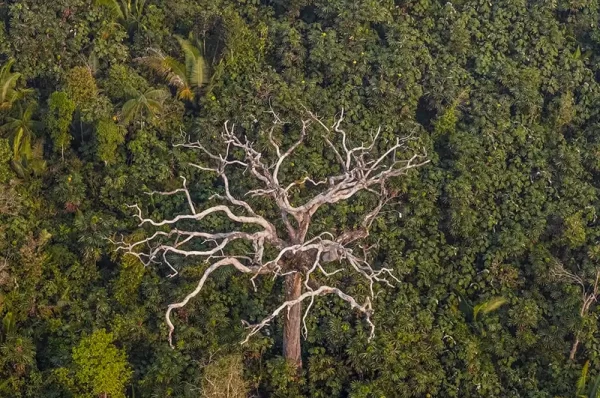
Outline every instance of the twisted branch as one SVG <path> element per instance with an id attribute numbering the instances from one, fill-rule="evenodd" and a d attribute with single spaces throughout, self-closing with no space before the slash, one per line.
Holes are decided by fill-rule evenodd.
<path id="1" fill-rule="evenodd" d="M 165 315 L 169 331 L 169 344 L 173 347 L 172 337 L 175 329 L 171 316 L 172 311 L 183 307 L 201 292 L 208 277 L 216 270 L 225 266 L 232 266 L 241 273 L 252 275 L 250 279 L 256 289 L 255 279 L 261 275 L 269 275 L 274 278 L 296 273 L 302 274 L 304 292 L 297 298 L 283 303 L 259 323 L 248 326 L 249 331 L 243 343 L 267 325 L 284 310 L 309 299 L 310 303 L 302 318 L 305 337 L 307 332 L 306 319 L 316 297 L 334 294 L 362 313 L 371 327 L 370 340 L 374 335 L 375 327 L 371 320 L 374 285 L 380 283 L 390 286 L 399 281 L 388 268 L 373 269 L 368 260 L 368 248 L 363 248 L 361 255 L 354 253 L 350 245 L 367 237 L 372 224 L 392 197 L 386 188 L 387 182 L 427 163 L 426 155 L 415 154 L 406 159 L 398 159 L 398 153 L 408 151 L 407 143 L 415 138 L 411 136 L 396 139 L 395 143 L 377 154 L 381 129 L 376 130 L 369 143 L 351 147 L 349 136 L 341 126 L 344 120 L 343 110 L 330 128 L 314 114 L 307 111 L 308 117 L 301 121 L 299 136 L 285 151 L 274 137 L 275 130 L 285 124 L 271 108 L 274 119 L 272 127 L 265 134 L 273 153 L 263 153 L 256 150 L 253 142 L 235 133 L 235 125 L 225 122 L 221 136 L 222 152 L 214 153 L 198 141 L 179 144 L 175 146 L 198 151 L 205 163 L 189 163 L 192 167 L 203 172 L 213 173 L 223 181 L 223 192 L 210 198 L 223 202 L 199 211 L 195 205 L 184 177 L 181 188 L 167 192 L 148 192 L 149 195 L 169 196 L 181 194 L 185 196 L 190 213 L 162 220 L 144 217 L 141 207 L 136 204 L 130 206 L 141 227 L 161 228 L 148 237 L 132 242 L 115 242 L 118 250 L 135 256 L 146 265 L 164 263 L 172 270 L 171 277 L 179 272 L 170 261 L 172 256 L 201 258 L 209 265 L 194 290 L 181 301 L 169 305 Z M 321 130 L 320 137 L 328 144 L 343 172 L 318 181 L 309 176 L 287 183 L 282 182 L 292 176 L 280 176 L 283 165 L 292 158 L 296 149 L 303 145 L 314 124 Z M 373 194 L 378 200 L 377 205 L 362 217 L 360 227 L 335 236 L 329 232 L 323 232 L 307 240 L 307 235 L 315 212 L 324 204 L 337 204 L 362 191 Z M 254 187 L 243 195 L 244 198 L 262 197 L 272 199 L 278 210 L 278 221 L 286 228 L 283 234 L 277 230 L 275 220 L 270 220 L 256 211 L 248 200 L 237 198 L 231 192 L 228 171 L 232 168 L 241 168 L 255 183 Z M 348 272 L 358 274 L 369 283 L 369 295 L 362 305 L 353 297 L 334 287 L 319 285 L 317 279 L 325 279 L 338 272 Z M 213 232 L 203 230 L 203 222 L 211 215 L 220 216 L 243 226 L 244 230 Z M 290 193 L 297 187 L 308 182 L 316 193 L 301 203 L 292 203 Z M 246 242 L 248 251 L 240 255 L 230 244 L 235 241 Z M 327 271 L 325 265 L 338 262 L 342 266 L 331 272 Z M 189 225 L 198 225 L 192 231 L 180 228 L 182 221 Z M 332 137 L 342 137 L 337 146 Z M 264 253 L 276 253 L 269 258 Z"/>

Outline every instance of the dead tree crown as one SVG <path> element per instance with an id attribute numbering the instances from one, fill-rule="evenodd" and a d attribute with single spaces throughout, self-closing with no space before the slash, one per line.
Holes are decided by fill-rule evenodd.
<path id="1" fill-rule="evenodd" d="M 186 142 L 175 146 L 199 151 L 206 163 L 189 165 L 204 172 L 216 174 L 223 182 L 223 193 L 213 196 L 221 203 L 202 210 L 194 204 L 185 177 L 181 188 L 168 192 L 149 192 L 150 195 L 181 195 L 186 198 L 189 211 L 169 219 L 157 220 L 145 217 L 139 205 L 131 205 L 140 227 L 153 227 L 158 230 L 148 237 L 134 242 L 118 242 L 118 250 L 135 256 L 146 265 L 161 263 L 171 268 L 170 278 L 179 273 L 169 260 L 172 255 L 203 258 L 209 265 L 199 280 L 196 288 L 179 302 L 168 305 L 165 316 L 169 331 L 168 341 L 171 346 L 175 327 L 171 318 L 172 311 L 183 307 L 202 291 L 208 277 L 216 270 L 225 266 L 232 266 L 240 272 L 252 275 L 251 280 L 256 290 L 255 279 L 263 274 L 275 278 L 297 273 L 302 277 L 302 292 L 297 298 L 283 302 L 268 316 L 259 323 L 248 326 L 249 331 L 244 342 L 270 323 L 275 317 L 299 303 L 309 301 L 303 316 L 303 333 L 307 334 L 306 319 L 317 296 L 334 294 L 364 315 L 371 329 L 370 338 L 374 336 L 375 327 L 371 320 L 374 283 L 382 283 L 392 286 L 391 281 L 399 282 L 390 268 L 373 268 L 368 259 L 368 248 L 355 245 L 368 236 L 371 225 L 386 204 L 392 197 L 386 185 L 390 179 L 405 175 L 408 171 L 428 163 L 425 152 L 402 159 L 397 157 L 399 152 L 407 153 L 411 136 L 397 138 L 388 148 L 381 151 L 381 127 L 373 134 L 369 143 L 350 147 L 348 134 L 342 128 L 344 117 L 343 109 L 330 128 L 312 112 L 306 111 L 307 117 L 302 120 L 298 139 L 287 149 L 281 148 L 274 137 L 274 131 L 285 123 L 271 110 L 274 119 L 272 128 L 264 133 L 274 154 L 272 163 L 247 138 L 236 135 L 235 126 L 226 121 L 221 136 L 224 151 L 215 154 L 199 142 Z M 321 131 L 320 136 L 339 164 L 340 173 L 318 181 L 308 176 L 287 184 L 283 183 L 280 174 L 283 165 L 304 142 L 313 125 Z M 314 215 L 323 205 L 336 205 L 362 191 L 369 192 L 377 198 L 377 206 L 362 216 L 359 228 L 336 235 L 326 230 L 313 237 L 306 238 Z M 369 295 L 361 304 L 353 297 L 338 288 L 317 283 L 314 276 L 317 272 L 324 278 L 343 272 L 352 272 L 363 277 L 369 285 Z M 179 225 L 185 221 L 199 222 L 215 213 L 240 225 L 239 229 L 226 232 L 179 229 Z M 227 171 L 236 167 L 244 169 L 248 178 L 253 178 L 259 187 L 249 191 L 241 198 L 233 196 Z M 274 202 L 279 212 L 278 220 L 271 220 L 255 211 L 250 202 L 252 197 L 263 197 Z M 299 205 L 292 204 L 291 191 L 302 184 L 310 184 L 315 194 Z M 231 249 L 231 242 L 244 240 L 252 249 L 250 254 L 234 253 Z M 338 269 L 329 270 L 324 266 L 336 262 Z M 254 226 L 255 232 L 246 232 L 248 225 Z M 277 231 L 276 224 L 284 226 L 285 231 Z M 276 255 L 266 256 L 267 251 Z M 233 156 L 234 152 L 243 156 Z"/>

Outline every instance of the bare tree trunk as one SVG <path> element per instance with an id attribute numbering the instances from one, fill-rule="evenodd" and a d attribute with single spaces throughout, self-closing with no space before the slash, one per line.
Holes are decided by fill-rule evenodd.
<path id="1" fill-rule="evenodd" d="M 291 362 L 298 368 L 302 368 L 301 347 L 301 311 L 302 307 L 300 303 L 290 307 L 288 312 L 284 316 L 283 354 L 287 361 Z M 285 276 L 285 300 L 288 301 L 294 300 L 300 297 L 302 288 L 301 277 L 300 273 L 296 273 Z"/>
<path id="2" fill-rule="evenodd" d="M 169 278 L 179 274 L 167 258 L 169 253 L 203 258 L 209 265 L 201 276 L 195 289 L 180 301 L 168 305 L 164 316 L 169 329 L 168 340 L 172 348 L 175 327 L 171 318 L 172 312 L 183 307 L 201 292 L 208 277 L 219 268 L 229 266 L 242 273 L 252 275 L 252 284 L 259 275 L 285 279 L 285 300 L 258 324 L 248 325 L 249 331 L 242 345 L 281 314 L 284 318 L 283 355 L 297 370 L 302 367 L 300 338 L 303 325 L 302 301 L 333 294 L 364 315 L 370 327 L 369 341 L 374 337 L 375 326 L 371 320 L 374 282 L 393 286 L 391 280 L 401 283 L 389 268 L 373 269 L 369 263 L 369 248 L 364 247 L 356 255 L 350 245 L 367 237 L 372 223 L 387 203 L 397 196 L 397 192 L 388 192 L 386 182 L 393 178 L 403 176 L 411 169 L 427 164 L 426 154 L 403 159 L 396 157 L 411 150 L 410 137 L 397 138 L 391 145 L 381 141 L 381 128 L 377 129 L 370 143 L 363 143 L 358 147 L 348 148 L 346 132 L 340 127 L 344 119 L 343 108 L 331 128 L 308 110 L 308 117 L 301 120 L 302 127 L 298 139 L 284 150 L 275 134 L 285 133 L 287 124 L 270 108 L 274 119 L 268 134 L 269 153 L 262 153 L 226 120 L 221 137 L 222 153 L 212 153 L 199 142 L 187 142 L 173 146 L 198 150 L 206 159 L 201 164 L 189 163 L 192 167 L 218 175 L 222 181 L 223 192 L 213 196 L 223 202 L 201 210 L 193 200 L 183 175 L 182 188 L 167 192 L 154 191 L 147 194 L 166 196 L 185 194 L 189 210 L 169 220 L 158 221 L 144 216 L 140 205 L 129 205 L 141 225 L 157 227 L 166 226 L 171 230 L 158 230 L 150 237 L 132 242 L 121 239 L 117 249 L 135 257 L 147 266 L 162 261 L 171 271 Z M 339 171 L 322 180 L 307 175 L 287 185 L 280 183 L 280 171 L 294 165 L 290 157 L 309 135 L 309 126 L 314 123 L 324 130 L 321 137 L 340 167 Z M 321 207 L 341 204 L 361 192 L 368 192 L 377 199 L 377 205 L 370 212 L 361 215 L 360 227 L 335 236 L 330 232 L 340 227 L 333 226 L 324 231 L 313 230 L 311 240 L 306 238 L 313 216 Z M 348 277 L 361 275 L 369 284 L 371 295 L 361 304 L 338 288 L 323 284 L 327 276 L 344 271 Z M 249 179 L 241 185 L 253 188 L 240 197 L 272 201 L 274 219 L 270 219 L 254 209 L 251 203 L 232 195 L 227 169 L 243 169 Z M 213 214 L 218 214 L 231 222 L 252 227 L 226 231 L 180 230 L 176 225 L 181 220 L 200 221 Z M 239 257 L 231 242 L 243 240 L 254 249 L 254 254 Z M 306 197 L 304 203 L 297 203 L 296 193 L 306 182 L 315 188 L 313 197 Z M 322 266 L 332 262 L 346 264 L 329 274 Z M 279 237 L 285 232 L 277 230 L 282 226 L 286 229 L 288 240 Z M 203 251 L 196 248 L 193 242 L 203 242 Z M 388 149 L 379 151 L 385 143 Z M 321 275 L 317 284 L 315 275 Z M 284 179 L 291 181 L 292 174 Z"/>
<path id="3" fill-rule="evenodd" d="M 574 360 L 578 347 L 578 346 L 580 342 L 578 337 L 577 336 L 572 346 L 569 357 L 570 360 Z"/>

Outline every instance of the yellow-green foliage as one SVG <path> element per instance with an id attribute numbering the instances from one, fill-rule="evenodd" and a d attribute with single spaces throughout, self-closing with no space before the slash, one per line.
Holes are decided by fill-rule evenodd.
<path id="1" fill-rule="evenodd" d="M 586 240 L 585 222 L 580 211 L 564 219 L 564 227 L 563 236 L 567 243 L 572 247 L 577 247 L 583 245 Z"/>
<path id="2" fill-rule="evenodd" d="M 117 158 L 117 147 L 124 142 L 125 131 L 123 128 L 112 121 L 104 119 L 98 122 L 96 129 L 95 140 L 96 138 L 96 153 L 98 158 L 106 164 L 113 164 Z"/>
<path id="3" fill-rule="evenodd" d="M 92 103 L 98 94 L 98 90 L 95 79 L 90 68 L 85 66 L 72 68 L 66 75 L 66 92 L 69 98 L 70 98 L 80 107 L 84 107 L 87 105 Z"/>
<path id="4" fill-rule="evenodd" d="M 83 121 L 89 123 L 94 122 L 100 119 L 110 117 L 113 106 L 107 98 L 101 94 L 97 86 L 97 83 L 91 68 L 87 66 L 79 66 L 70 70 L 66 75 L 65 91 L 70 99 L 75 102 L 79 115 Z"/>
<path id="5" fill-rule="evenodd" d="M 89 336 L 83 338 L 77 346 L 72 350 L 72 366 L 68 368 L 61 368 L 55 373 L 59 380 L 78 398 L 93 398 L 100 397 L 125 398 L 125 388 L 132 374 L 128 364 L 124 350 L 117 348 L 114 344 L 113 334 L 108 333 L 103 329 L 99 329 Z"/>
<path id="6" fill-rule="evenodd" d="M 436 134 L 446 134 L 455 132 L 456 124 L 458 120 L 456 108 L 456 105 L 452 105 L 446 110 L 442 114 L 436 121 L 434 127 Z"/>
<path id="7" fill-rule="evenodd" d="M 241 355 L 237 354 L 232 354 L 220 358 L 203 368 L 202 395 L 203 398 L 247 398 L 249 389 L 243 375 L 243 364 Z"/>
<path id="8" fill-rule="evenodd" d="M 6 182 L 12 176 L 12 172 L 10 170 L 9 166 L 9 162 L 12 157 L 12 152 L 9 141 L 5 139 L 0 138 L 0 183 Z"/>
<path id="9" fill-rule="evenodd" d="M 64 150 L 70 142 L 72 137 L 69 132 L 69 127 L 72 121 L 72 117 L 76 107 L 75 102 L 71 100 L 65 92 L 54 92 L 50 97 L 48 101 L 48 115 L 47 126 L 53 141 L 55 151 L 60 152 L 64 152 Z"/>
<path id="10" fill-rule="evenodd" d="M 478 316 L 481 312 L 483 314 L 487 314 L 496 310 L 507 302 L 506 298 L 502 297 L 494 297 L 480 304 L 476 305 L 473 309 L 473 319 L 476 320 Z"/>
<path id="11" fill-rule="evenodd" d="M 115 297 L 123 306 L 129 303 L 139 287 L 144 273 L 144 266 L 135 256 L 127 255 L 121 259 L 121 270 L 119 278 L 116 283 L 116 288 Z"/>
<path id="12" fill-rule="evenodd" d="M 570 124 L 575 116 L 575 104 L 573 94 L 571 91 L 567 91 L 566 93 L 561 96 L 558 102 L 558 108 L 556 118 L 556 123 L 557 127 L 562 127 L 562 126 Z"/>

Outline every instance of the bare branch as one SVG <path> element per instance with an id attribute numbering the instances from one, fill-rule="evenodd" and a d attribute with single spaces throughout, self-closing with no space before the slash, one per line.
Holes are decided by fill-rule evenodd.
<path id="1" fill-rule="evenodd" d="M 290 308 L 308 298 L 312 299 L 317 296 L 331 294 L 335 294 L 343 300 L 349 303 L 352 309 L 356 309 L 364 314 L 367 322 L 371 328 L 369 339 L 369 341 L 374 337 L 375 331 L 375 327 L 370 318 L 372 310 L 370 301 L 368 297 L 364 305 L 358 304 L 354 298 L 341 291 L 340 289 L 327 286 L 321 286 L 320 288 L 306 292 L 301 295 L 296 299 L 284 302 L 267 317 L 258 324 L 249 326 L 250 331 L 247 336 L 241 343 L 244 344 L 254 335 L 266 326 L 285 309 Z"/>
<path id="2" fill-rule="evenodd" d="M 305 138 L 307 133 L 306 130 L 309 124 L 309 121 L 304 121 L 303 119 L 302 124 L 302 128 L 300 137 L 284 154 L 280 155 L 278 153 L 278 157 L 273 174 L 273 181 L 276 186 L 279 186 L 279 182 L 278 177 L 279 170 L 284 160 L 291 155 L 296 148 L 301 145 Z"/>
<path id="3" fill-rule="evenodd" d="M 193 298 L 199 294 L 209 275 L 219 268 L 226 265 L 233 265 L 239 272 L 246 273 L 261 272 L 260 270 L 254 267 L 247 267 L 235 258 L 231 257 L 227 257 L 212 264 L 204 273 L 195 290 L 188 294 L 181 302 L 175 303 L 169 305 L 165 315 L 166 322 L 169 328 L 169 335 L 168 339 L 170 345 L 173 349 L 172 335 L 175 328 L 171 320 L 170 315 L 173 309 L 182 308 Z"/>
<path id="4" fill-rule="evenodd" d="M 183 182 L 183 188 L 177 189 L 173 191 L 167 192 L 157 192 L 159 191 L 148 192 L 147 194 L 151 196 L 156 194 L 160 195 L 165 196 L 173 195 L 181 192 L 185 193 L 188 203 L 189 206 L 192 214 L 196 214 L 196 211 L 188 189 L 186 185 L 187 181 L 185 177 L 181 176 L 180 178 L 182 178 Z"/>
<path id="5" fill-rule="evenodd" d="M 313 113 L 307 110 L 308 117 L 300 122 L 298 138 L 286 148 L 273 137 L 276 129 L 286 124 L 271 107 L 269 113 L 273 115 L 273 125 L 264 133 L 272 150 L 267 153 L 259 152 L 248 138 L 237 133 L 234 124 L 225 122 L 220 141 L 221 151 L 214 153 L 198 141 L 179 144 L 175 146 L 198 151 L 202 160 L 189 165 L 202 172 L 213 173 L 223 181 L 222 191 L 210 198 L 220 203 L 202 210 L 196 208 L 184 177 L 181 188 L 167 192 L 150 192 L 149 196 L 184 194 L 191 214 L 180 214 L 168 219 L 157 220 L 144 216 L 140 204 L 131 205 L 140 227 L 153 227 L 159 229 L 145 238 L 132 242 L 115 242 L 118 250 L 135 256 L 146 265 L 166 264 L 174 277 L 178 273 L 174 257 L 199 257 L 209 264 L 195 289 L 181 301 L 169 305 L 165 316 L 169 331 L 169 343 L 172 347 L 174 327 L 171 312 L 184 306 L 201 292 L 208 277 L 216 270 L 224 266 L 232 266 L 241 273 L 252 275 L 250 280 L 256 290 L 256 279 L 262 274 L 273 278 L 290 277 L 297 281 L 293 295 L 289 297 L 266 318 L 258 324 L 249 326 L 250 331 L 244 342 L 267 325 L 282 312 L 311 299 L 303 315 L 298 310 L 294 316 L 301 317 L 305 337 L 307 333 L 306 320 L 316 297 L 333 293 L 364 314 L 371 328 L 370 339 L 374 334 L 374 326 L 370 318 L 372 312 L 371 301 L 375 296 L 375 283 L 393 286 L 392 282 L 400 282 L 389 268 L 373 269 L 368 260 L 370 247 L 356 244 L 369 236 L 371 226 L 394 195 L 390 195 L 386 187 L 391 178 L 402 176 L 428 162 L 424 154 L 415 154 L 401 160 L 398 154 L 409 152 L 408 143 L 413 137 L 400 138 L 381 152 L 381 127 L 375 131 L 368 142 L 352 147 L 351 135 L 343 129 L 344 109 L 337 117 L 330 128 Z M 311 238 L 307 238 L 316 211 L 323 205 L 334 205 L 351 198 L 359 192 L 369 193 L 377 199 L 375 207 L 362 216 L 358 228 L 335 236 L 329 232 L 322 232 Z M 295 179 L 291 176 L 281 176 L 281 171 L 310 134 L 312 126 L 317 126 L 318 136 L 334 154 L 342 172 L 320 180 L 308 175 Z M 361 276 L 369 284 L 369 295 L 362 306 L 354 298 L 336 287 L 320 286 L 322 280 L 340 272 Z M 238 230 L 224 232 L 202 231 L 203 220 L 212 215 L 221 216 L 242 226 Z M 230 185 L 235 180 L 229 172 L 236 168 L 254 183 L 251 189 L 235 198 Z M 276 210 L 269 218 L 256 210 L 251 199 L 257 196 L 271 201 Z M 295 188 L 310 184 L 302 203 L 291 203 L 291 194 L 297 201 Z M 231 245 L 234 241 L 243 242 L 247 252 L 239 252 L 239 245 Z M 279 223 L 285 227 L 284 236 L 280 236 L 275 226 Z M 326 264 L 335 264 L 335 271 L 326 271 Z M 566 278 L 576 281 L 576 276 L 563 272 Z M 596 297 L 599 274 L 594 290 Z M 198 230 L 189 227 L 198 223 Z"/>
<path id="6" fill-rule="evenodd" d="M 595 280 L 593 285 L 589 286 L 584 278 L 566 269 L 563 264 L 556 260 L 550 270 L 550 275 L 558 281 L 567 282 L 573 284 L 579 285 L 581 289 L 582 299 L 579 315 L 582 318 L 586 317 L 589 313 L 590 308 L 593 303 L 597 302 L 599 291 L 600 273 L 600 269 L 596 270 Z M 576 331 L 574 341 L 569 356 L 569 360 L 574 360 L 580 341 L 580 335 L 581 331 Z"/>

